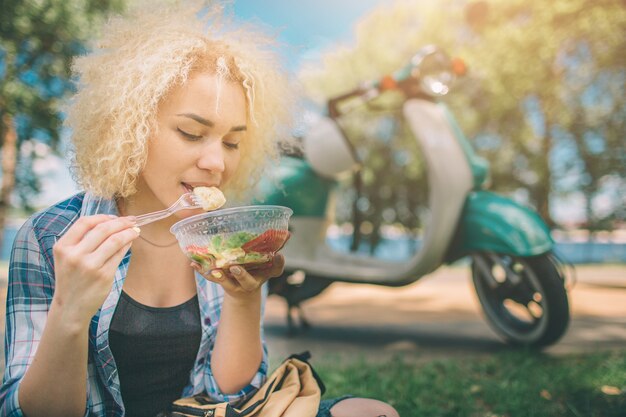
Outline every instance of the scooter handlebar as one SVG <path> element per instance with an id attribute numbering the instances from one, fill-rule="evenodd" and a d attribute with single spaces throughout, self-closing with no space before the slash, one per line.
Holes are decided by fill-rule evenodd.
<path id="1" fill-rule="evenodd" d="M 387 90 L 401 90 L 412 94 L 417 90 L 428 96 L 435 97 L 445 95 L 449 90 L 450 85 L 457 76 L 465 75 L 467 69 L 464 62 L 460 58 L 451 59 L 439 48 L 432 44 L 421 49 L 417 54 L 413 56 L 408 64 L 396 71 L 379 79 L 366 82 L 353 90 L 332 98 L 328 99 L 328 113 L 331 118 L 336 118 L 341 115 L 338 106 L 342 101 L 356 97 L 361 97 L 366 101 L 371 100 Z M 418 82 L 429 77 L 438 77 L 443 79 L 435 79 L 432 85 Z M 439 86 L 438 90 L 432 87 Z"/>

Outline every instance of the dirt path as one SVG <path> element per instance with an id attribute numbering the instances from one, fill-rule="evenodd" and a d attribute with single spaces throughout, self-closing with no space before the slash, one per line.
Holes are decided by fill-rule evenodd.
<path id="1" fill-rule="evenodd" d="M 288 337 L 285 318 L 286 307 L 282 299 L 272 296 L 268 301 L 266 309 L 266 335 L 272 359 L 277 361 L 291 353 L 310 350 L 314 358 L 353 358 L 361 356 L 370 360 L 386 359 L 395 354 L 409 355 L 425 359 L 438 357 L 486 354 L 507 348 L 486 324 L 472 286 L 467 268 L 455 267 L 441 269 L 412 285 L 400 288 L 390 288 L 365 285 L 335 284 L 319 296 L 303 304 L 305 312 L 313 327 L 307 331 Z M 626 265 L 616 266 L 582 266 L 577 268 L 578 282 L 570 292 L 572 321 L 564 337 L 556 344 L 550 347 L 547 352 L 557 354 L 594 351 L 600 349 L 626 349 Z M 0 276 L 0 329 L 4 330 L 4 314 L 6 291 L 6 276 Z"/>
<path id="2" fill-rule="evenodd" d="M 285 321 L 286 307 L 282 299 L 270 297 L 266 311 L 266 332 L 270 349 L 274 356 L 282 357 L 296 351 L 310 350 L 315 357 L 342 356 L 348 357 L 363 356 L 369 360 L 387 358 L 397 353 L 425 358 L 495 352 L 507 348 L 485 322 L 469 276 L 468 268 L 455 267 L 441 269 L 412 285 L 401 288 L 387 288 L 374 286 L 337 283 L 318 297 L 304 304 L 305 314 L 314 327 L 290 338 L 287 334 Z M 620 266 L 581 266 L 577 268 L 578 281 L 569 294 L 572 321 L 564 337 L 545 351 L 556 354 L 593 351 L 599 349 L 626 349 L 626 265 Z"/>

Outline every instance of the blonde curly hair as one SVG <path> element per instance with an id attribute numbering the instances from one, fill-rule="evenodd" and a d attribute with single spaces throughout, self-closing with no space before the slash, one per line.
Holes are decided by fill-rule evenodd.
<path id="1" fill-rule="evenodd" d="M 233 30 L 227 23 L 221 6 L 189 1 L 174 5 L 147 3 L 121 16 L 111 18 L 102 29 L 102 36 L 91 45 L 92 52 L 75 60 L 73 69 L 79 80 L 77 91 L 67 109 L 66 125 L 70 128 L 73 151 L 71 168 L 74 178 L 83 189 L 103 198 L 125 198 L 135 194 L 137 179 L 147 160 L 147 142 L 156 129 L 156 116 L 159 104 L 175 86 L 181 85 L 196 71 L 212 72 L 226 80 L 240 83 L 246 93 L 249 140 L 241 142 L 241 163 L 224 191 L 234 197 L 244 197 L 259 178 L 264 168 L 278 153 L 276 143 L 280 140 L 288 140 L 294 96 L 286 72 L 282 71 L 273 39 L 254 28 L 241 26 Z"/>

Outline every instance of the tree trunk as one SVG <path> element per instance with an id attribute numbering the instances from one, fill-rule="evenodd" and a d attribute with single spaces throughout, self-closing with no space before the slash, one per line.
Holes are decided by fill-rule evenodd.
<path id="1" fill-rule="evenodd" d="M 363 222 L 363 216 L 358 207 L 358 202 L 361 196 L 363 195 L 362 190 L 363 187 L 362 182 L 362 171 L 354 172 L 353 183 L 355 191 L 355 198 L 352 205 L 353 212 L 352 213 L 352 218 L 353 232 L 352 241 L 350 247 L 350 251 L 353 252 L 357 251 L 358 247 L 359 247 L 361 242 L 362 236 L 360 229 L 361 225 Z"/>
<path id="2" fill-rule="evenodd" d="M 14 126 L 12 118 L 8 114 L 4 114 L 2 118 L 0 131 L 3 135 L 1 152 L 2 158 L 1 162 L 2 166 L 2 182 L 0 192 L 0 254 L 4 243 L 4 232 L 7 213 L 10 206 L 10 198 L 15 186 L 15 177 L 17 146 L 17 133 Z"/>
<path id="3" fill-rule="evenodd" d="M 536 199 L 537 209 L 540 215 L 551 229 L 556 226 L 556 225 L 550 213 L 550 195 L 552 188 L 552 178 L 550 166 L 550 154 L 553 140 L 550 131 L 550 124 L 548 117 L 544 114 L 545 119 L 544 126 L 544 137 L 541 146 L 542 148 L 540 157 L 539 182 L 536 188 L 537 188 Z"/>
<path id="4" fill-rule="evenodd" d="M 598 225 L 594 215 L 593 206 L 593 201 L 595 193 L 595 190 L 593 183 L 586 186 L 581 187 L 581 191 L 584 196 L 585 200 L 585 228 L 590 231 L 589 238 L 591 241 L 592 234 L 598 230 Z"/>

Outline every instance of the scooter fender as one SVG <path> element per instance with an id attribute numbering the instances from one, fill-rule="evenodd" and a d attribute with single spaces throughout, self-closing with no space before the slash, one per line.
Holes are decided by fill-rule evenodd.
<path id="1" fill-rule="evenodd" d="M 445 259 L 450 262 L 475 251 L 488 251 L 516 256 L 525 257 L 539 255 L 550 251 L 554 245 L 549 229 L 537 213 L 507 198 L 494 193 L 482 190 L 478 190 L 469 194 L 462 212 L 455 241 Z"/>
<path id="2" fill-rule="evenodd" d="M 328 198 L 331 188 L 335 185 L 335 181 L 321 177 L 316 174 L 308 162 L 299 158 L 284 156 L 272 171 L 271 175 L 263 179 L 260 183 L 257 190 L 260 197 L 254 201 L 261 204 L 286 206 L 292 209 L 294 217 L 301 216 L 320 218 L 325 217 Z"/>

